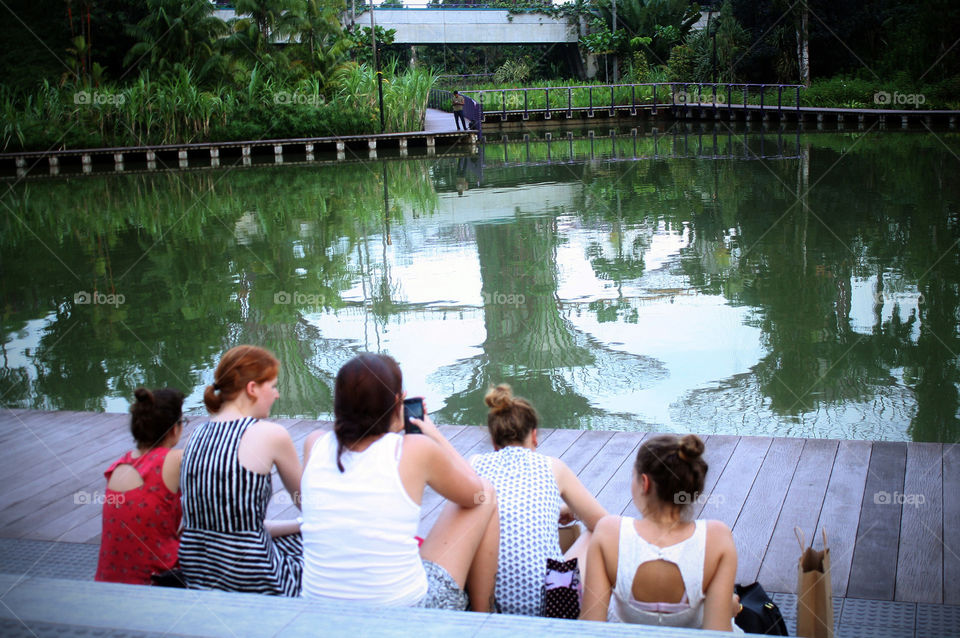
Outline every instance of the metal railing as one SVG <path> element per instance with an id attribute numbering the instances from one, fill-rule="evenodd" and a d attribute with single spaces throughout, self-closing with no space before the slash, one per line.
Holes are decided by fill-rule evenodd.
<path id="1" fill-rule="evenodd" d="M 512 88 L 460 91 L 465 95 L 470 95 L 489 113 L 501 112 L 502 117 L 519 112 L 526 121 L 531 113 L 544 114 L 544 119 L 550 119 L 552 114 L 565 111 L 569 118 L 576 111 L 586 111 L 590 117 L 597 110 L 607 109 L 611 116 L 619 110 L 629 109 L 631 115 L 636 115 L 638 107 L 651 107 L 652 114 L 656 114 L 658 107 L 684 108 L 697 107 L 726 108 L 731 111 L 742 108 L 756 107 L 762 113 L 768 110 L 783 111 L 784 107 L 800 110 L 800 85 L 778 84 L 673 82 L 667 83 L 615 84 Z M 793 92 L 793 104 L 784 104 L 784 89 Z M 776 107 L 771 101 L 776 94 Z"/>

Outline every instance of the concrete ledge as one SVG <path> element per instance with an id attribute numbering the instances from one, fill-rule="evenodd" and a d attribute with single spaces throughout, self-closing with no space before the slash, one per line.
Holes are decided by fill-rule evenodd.
<path id="1" fill-rule="evenodd" d="M 530 634 L 553 636 L 658 636 L 667 638 L 718 637 L 725 634 L 697 630 L 546 619 L 516 616 L 416 609 L 389 609 L 351 603 L 338 604 L 246 594 L 157 588 L 151 587 L 24 577 L 0 574 L 0 618 L 6 628 L 13 622 L 31 632 L 34 625 L 45 635 L 97 635 L 120 632 L 164 634 L 168 635 L 266 638 L 276 636 L 287 638 L 326 636 L 391 636 L 463 638 L 467 636 L 502 637 Z"/>

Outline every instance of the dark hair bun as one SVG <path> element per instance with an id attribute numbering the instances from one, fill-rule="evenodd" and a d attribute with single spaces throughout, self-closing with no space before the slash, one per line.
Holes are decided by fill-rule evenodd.
<path id="1" fill-rule="evenodd" d="M 154 403 L 154 398 L 153 394 L 150 390 L 140 387 L 142 388 L 138 388 L 134 391 L 134 395 L 137 402 L 142 404 L 151 405 Z"/>
<path id="2" fill-rule="evenodd" d="M 686 434 L 678 441 L 678 450 L 683 460 L 690 462 L 694 461 L 700 458 L 705 448 L 703 441 L 696 434 Z"/>
<path id="3" fill-rule="evenodd" d="M 514 401 L 511 387 L 507 384 L 498 384 L 497 386 L 490 388 L 484 398 L 485 403 L 490 409 L 491 414 L 499 414 L 510 410 L 513 406 Z"/>
<path id="4" fill-rule="evenodd" d="M 162 443 L 168 434 L 182 418 L 182 408 L 184 396 L 179 390 L 168 388 L 158 389 L 151 391 L 142 387 L 134 391 L 135 402 L 130 407 L 131 418 L 130 429 L 135 440 L 140 447 L 154 447 Z"/>

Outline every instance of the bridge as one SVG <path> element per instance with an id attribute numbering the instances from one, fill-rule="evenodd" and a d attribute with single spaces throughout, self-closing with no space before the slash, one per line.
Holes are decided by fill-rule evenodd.
<path id="1" fill-rule="evenodd" d="M 372 9 L 375 24 L 385 29 L 395 29 L 394 43 L 412 45 L 445 44 L 481 45 L 500 44 L 574 44 L 578 42 L 580 34 L 587 29 L 582 17 L 579 25 L 570 23 L 565 17 L 553 17 L 537 12 L 537 8 L 525 9 L 521 8 L 455 7 L 419 6 L 407 4 L 402 7 L 376 7 Z M 370 26 L 370 5 L 356 5 L 344 15 L 344 25 Z M 215 15 L 225 21 L 235 19 L 238 15 L 233 7 L 218 5 Z M 706 25 L 707 15 L 705 10 L 694 28 L 702 28 Z"/>

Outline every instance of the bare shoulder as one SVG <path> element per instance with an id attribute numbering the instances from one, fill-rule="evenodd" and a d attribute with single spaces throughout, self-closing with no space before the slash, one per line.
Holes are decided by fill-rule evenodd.
<path id="1" fill-rule="evenodd" d="M 594 537 L 600 540 L 619 537 L 619 531 L 621 520 L 620 516 L 608 514 L 600 519 L 595 528 L 594 533 Z"/>
<path id="2" fill-rule="evenodd" d="M 733 545 L 733 539 L 731 530 L 723 521 L 717 520 L 707 520 L 706 524 L 707 542 L 720 545 Z"/>
<path id="3" fill-rule="evenodd" d="M 725 557 L 729 559 L 736 560 L 737 552 L 735 542 L 730 529 L 724 522 L 717 520 L 707 520 L 706 533 L 706 546 L 705 559 L 708 564 L 716 564 Z"/>
<path id="4" fill-rule="evenodd" d="M 573 475 L 573 473 L 563 460 L 557 457 L 547 456 L 550 461 L 552 470 L 555 478 L 559 484 L 571 475 Z"/>
<path id="5" fill-rule="evenodd" d="M 403 457 L 410 456 L 419 459 L 428 459 L 434 455 L 442 452 L 440 446 L 428 436 L 417 434 L 403 435 Z"/>
<path id="6" fill-rule="evenodd" d="M 270 439 L 275 441 L 292 440 L 288 430 L 283 426 L 274 422 L 261 420 L 251 425 L 247 431 L 253 432 L 258 436 Z"/>

